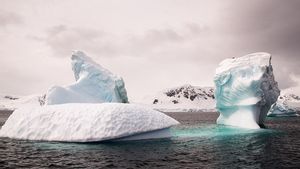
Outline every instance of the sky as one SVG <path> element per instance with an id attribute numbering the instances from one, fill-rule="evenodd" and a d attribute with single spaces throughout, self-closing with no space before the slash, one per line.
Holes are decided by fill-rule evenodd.
<path id="1" fill-rule="evenodd" d="M 0 88 L 0 93 L 16 95 L 43 94 L 53 85 L 66 85 L 75 82 L 71 68 L 70 57 L 73 50 L 82 50 L 102 66 L 123 77 L 130 100 L 139 100 L 146 96 L 167 88 L 188 84 L 199 86 L 213 86 L 213 78 L 216 68 L 221 61 L 226 58 L 236 57 L 255 52 L 267 52 L 272 54 L 272 61 L 275 77 L 281 89 L 290 88 L 300 88 L 300 71 L 299 67 L 300 59 L 300 0 L 294 0 L 221 0 L 115 0 L 45 0 L 0 0 L 0 75 L 1 79 Z"/>

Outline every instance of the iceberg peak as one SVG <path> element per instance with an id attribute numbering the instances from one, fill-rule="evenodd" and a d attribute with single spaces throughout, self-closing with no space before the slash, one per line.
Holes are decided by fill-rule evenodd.
<path id="1" fill-rule="evenodd" d="M 111 102 L 128 103 L 127 92 L 125 88 L 125 84 L 122 78 L 112 73 L 95 62 L 88 56 L 84 52 L 80 51 L 73 51 L 72 53 L 71 60 L 72 68 L 76 82 L 73 84 L 63 87 L 55 86 L 48 90 L 46 100 L 47 105 L 55 104 L 70 103 L 96 103 Z"/>
<path id="2" fill-rule="evenodd" d="M 230 70 L 238 67 L 251 66 L 262 66 L 271 65 L 271 58 L 272 58 L 271 54 L 264 52 L 259 52 L 250 54 L 240 57 L 234 57 L 223 60 L 219 65 L 219 66 L 216 70 L 216 74 L 218 74 L 222 73 L 226 71 L 230 71 Z"/>

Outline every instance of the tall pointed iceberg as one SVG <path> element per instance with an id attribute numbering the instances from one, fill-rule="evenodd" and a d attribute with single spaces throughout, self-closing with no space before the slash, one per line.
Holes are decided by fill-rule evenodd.
<path id="1" fill-rule="evenodd" d="M 216 73 L 214 79 L 216 89 L 215 92 L 216 104 L 217 110 L 221 113 L 217 120 L 217 123 L 227 125 L 256 129 L 263 124 L 267 114 L 272 104 L 275 103 L 280 93 L 277 82 L 274 80 L 273 69 L 271 63 L 271 54 L 261 52 L 247 55 L 237 58 L 226 59 L 220 63 L 218 68 L 216 69 Z"/>
<path id="2" fill-rule="evenodd" d="M 125 88 L 125 84 L 122 78 L 118 76 L 113 74 L 108 70 L 104 68 L 95 62 L 89 57 L 81 51 L 74 51 L 71 58 L 72 62 L 72 70 L 73 70 L 76 82 L 73 84 L 63 87 L 55 86 L 48 90 L 46 97 L 46 105 L 69 103 L 98 103 L 109 102 L 128 103 L 127 93 Z"/>

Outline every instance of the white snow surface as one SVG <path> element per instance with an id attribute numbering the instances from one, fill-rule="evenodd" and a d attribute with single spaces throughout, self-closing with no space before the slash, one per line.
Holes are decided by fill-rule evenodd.
<path id="1" fill-rule="evenodd" d="M 161 129 L 166 129 L 171 127 L 171 126 L 179 124 L 176 120 L 160 112 L 150 109 L 135 105 L 118 103 L 104 103 L 98 104 L 76 103 L 71 103 L 69 104 L 64 104 L 40 106 L 28 106 L 22 107 L 14 111 L 12 115 L 8 119 L 0 130 L 0 136 L 18 139 L 54 141 L 73 142 L 90 142 L 126 138 L 132 136 L 138 139 L 144 138 L 146 137 L 136 137 L 138 135 L 150 132 L 150 137 L 157 138 L 153 131 L 158 131 L 159 138 L 169 136 L 167 132 L 161 132 Z"/>
<path id="2" fill-rule="evenodd" d="M 12 111 L 16 109 L 21 106 L 26 105 L 32 105 L 37 106 L 43 104 L 44 100 L 43 96 L 37 95 L 19 96 L 3 95 L 1 96 L 0 94 L 0 110 L 10 110 Z"/>
<path id="3" fill-rule="evenodd" d="M 118 76 L 113 74 L 108 70 L 104 68 L 95 62 L 89 57 L 81 51 L 74 51 L 71 58 L 72 62 L 72 70 L 73 70 L 76 82 L 73 84 L 64 87 L 56 86 L 49 89 L 46 95 L 46 105 L 69 103 L 99 103 L 108 102 L 127 103 L 128 101 L 127 93 L 125 88 L 125 84 L 122 78 Z"/>
<path id="4" fill-rule="evenodd" d="M 215 93 L 216 103 L 216 107 L 220 113 L 216 123 L 254 129 L 260 128 L 259 125 L 262 125 L 272 104 L 275 103 L 280 93 L 277 82 L 274 80 L 273 69 L 271 63 L 271 54 L 261 52 L 251 54 L 236 58 L 227 59 L 220 63 L 219 67 L 216 70 L 214 80 L 216 88 Z"/>
<path id="5" fill-rule="evenodd" d="M 163 112 L 201 112 L 216 111 L 215 106 L 214 93 L 214 89 L 211 87 L 202 87 L 194 86 L 187 84 L 181 86 L 165 89 L 151 96 L 145 97 L 142 102 L 144 105 Z"/>

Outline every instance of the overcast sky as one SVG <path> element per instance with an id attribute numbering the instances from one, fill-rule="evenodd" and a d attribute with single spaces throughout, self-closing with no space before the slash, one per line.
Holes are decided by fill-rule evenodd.
<path id="1" fill-rule="evenodd" d="M 218 63 L 229 57 L 236 57 L 255 52 L 270 52 L 273 56 L 272 61 L 276 80 L 282 89 L 299 85 L 300 73 L 299 65 L 300 61 L 300 0 L 294 0 L 181 0 L 109 0 L 105 1 L 97 0 L 26 0 L 0 0 L 0 75 L 1 79 L 0 88 L 0 94 L 9 94 L 26 95 L 36 93 L 44 93 L 53 85 L 66 85 L 74 82 L 70 61 L 71 51 L 75 49 L 83 51 L 104 67 L 121 76 L 125 81 L 130 100 L 138 100 L 145 96 L 163 89 L 184 84 L 190 84 L 200 86 L 213 86 L 213 76 Z"/>

